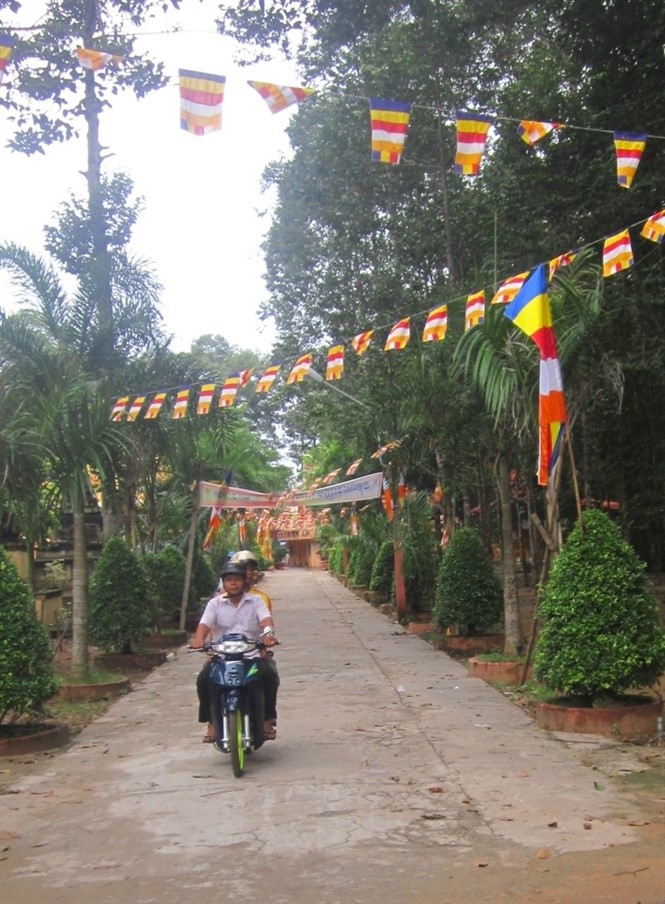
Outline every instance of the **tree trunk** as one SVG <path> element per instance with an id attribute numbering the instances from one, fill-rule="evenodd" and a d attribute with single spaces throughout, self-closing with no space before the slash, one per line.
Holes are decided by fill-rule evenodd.
<path id="1" fill-rule="evenodd" d="M 513 549 L 512 512 L 510 489 L 509 464 L 506 456 L 502 453 L 499 457 L 497 465 L 497 481 L 501 507 L 502 558 L 503 562 L 504 596 L 504 629 L 505 633 L 504 650 L 505 655 L 517 655 L 521 649 L 521 637 L 519 621 L 519 605 Z"/>
<path id="2" fill-rule="evenodd" d="M 99 116 L 101 105 L 96 92 L 94 71 L 86 70 L 84 74 L 85 91 L 84 112 L 87 125 L 87 170 L 85 174 L 88 188 L 88 204 L 93 252 L 92 270 L 97 300 L 97 312 L 100 338 L 95 357 L 102 369 L 108 369 L 114 353 L 114 323 L 110 260 L 106 230 L 106 217 L 104 209 L 101 179 L 102 150 L 99 138 Z M 96 0 L 86 0 L 83 31 L 84 47 L 94 46 L 94 36 L 98 23 L 98 5 Z"/>
<path id="3" fill-rule="evenodd" d="M 196 528 L 199 514 L 198 495 L 199 490 L 197 481 L 195 488 L 195 497 L 192 504 L 192 513 L 190 523 L 185 575 L 181 605 L 179 625 L 179 631 L 185 631 L 187 611 L 193 566 L 194 551 L 196 535 Z"/>
<path id="4" fill-rule="evenodd" d="M 73 549 L 72 600 L 72 629 L 73 633 L 72 654 L 72 671 L 78 677 L 84 677 L 88 671 L 89 660 L 88 639 L 88 582 L 87 549 L 85 530 L 83 500 L 73 502 Z"/>

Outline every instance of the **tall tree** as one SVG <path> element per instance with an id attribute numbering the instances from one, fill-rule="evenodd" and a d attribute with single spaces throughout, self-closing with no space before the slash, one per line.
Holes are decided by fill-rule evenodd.
<path id="1" fill-rule="evenodd" d="M 99 323 L 99 340 L 103 358 L 110 364 L 114 361 L 116 328 L 112 286 L 112 258 L 110 253 L 109 218 L 104 202 L 102 164 L 107 154 L 100 137 L 100 117 L 112 96 L 123 90 L 131 90 L 138 98 L 166 84 L 163 66 L 136 52 L 134 31 L 167 5 L 159 0 L 101 0 L 48 0 L 45 13 L 37 25 L 25 23 L 27 11 L 18 3 L 10 5 L 10 11 L 1 13 L 0 26 L 20 35 L 13 56 L 15 67 L 4 104 L 16 129 L 8 144 L 12 149 L 28 154 L 37 153 L 53 142 L 68 140 L 84 127 L 87 146 L 87 166 L 84 174 L 87 184 L 87 209 L 90 232 L 90 253 L 86 269 L 96 288 L 96 313 Z M 96 72 L 90 69 L 82 70 L 74 52 L 77 46 L 110 52 L 122 58 L 121 62 Z"/>

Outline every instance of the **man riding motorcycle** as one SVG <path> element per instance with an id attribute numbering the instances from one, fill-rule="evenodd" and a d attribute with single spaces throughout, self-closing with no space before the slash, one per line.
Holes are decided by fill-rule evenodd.
<path id="1" fill-rule="evenodd" d="M 219 593 L 208 602 L 190 644 L 193 649 L 201 649 L 207 639 L 214 642 L 231 633 L 242 633 L 255 640 L 261 638 L 268 647 L 277 643 L 272 616 L 264 600 L 246 590 L 246 569 L 242 564 L 227 563 L 222 570 L 223 593 Z M 276 672 L 270 665 L 268 658 L 261 658 L 256 652 L 257 664 L 263 685 L 265 704 L 265 739 L 276 739 L 276 709 L 277 689 L 279 682 Z M 202 669 L 197 679 L 197 690 L 199 698 L 199 722 L 207 722 L 208 726 L 203 741 L 210 743 L 217 739 L 217 729 L 214 724 L 212 712 L 216 713 L 217 689 L 209 680 L 210 660 Z"/>

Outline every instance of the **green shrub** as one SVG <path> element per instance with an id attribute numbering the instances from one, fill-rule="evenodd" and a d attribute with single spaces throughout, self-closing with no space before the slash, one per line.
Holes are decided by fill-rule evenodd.
<path id="1" fill-rule="evenodd" d="M 331 547 L 329 552 L 328 565 L 330 571 L 336 574 L 342 574 L 343 570 L 343 551 L 346 537 L 338 536 Z"/>
<path id="2" fill-rule="evenodd" d="M 406 596 L 411 612 L 420 612 L 429 610 L 434 606 L 437 573 L 439 564 L 438 545 L 431 516 L 431 506 L 427 494 L 419 493 L 406 499 L 396 520 L 396 528 L 403 552 L 403 566 Z"/>
<path id="3" fill-rule="evenodd" d="M 158 627 L 162 627 L 164 623 L 179 619 L 185 575 L 186 565 L 185 557 L 179 547 L 172 545 L 168 545 L 153 553 L 146 554 L 143 559 L 143 565 L 146 572 L 148 597 L 153 608 L 153 620 Z"/>
<path id="4" fill-rule="evenodd" d="M 500 621 L 503 610 L 502 587 L 490 563 L 478 532 L 469 528 L 461 528 L 455 532 L 443 555 L 436 580 L 436 601 L 434 615 L 436 622 L 443 627 L 456 624 L 460 633 L 470 635 L 486 633 Z"/>
<path id="5" fill-rule="evenodd" d="M 90 640 L 108 652 L 132 653 L 132 643 L 140 641 L 152 627 L 152 614 L 148 596 L 148 585 L 144 569 L 139 559 L 119 537 L 113 537 L 104 546 L 90 583 Z"/>
<path id="6" fill-rule="evenodd" d="M 326 524 L 318 526 L 316 533 L 316 538 L 319 544 L 319 553 L 322 560 L 327 561 L 332 547 L 338 535 L 337 531 L 334 525 L 330 524 Z"/>
<path id="7" fill-rule="evenodd" d="M 200 599 L 211 597 L 217 586 L 219 580 L 214 573 L 210 564 L 207 559 L 200 555 L 195 555 L 191 582 L 190 605 L 196 605 Z M 262 567 L 262 559 L 258 559 L 259 567 Z"/>
<path id="8" fill-rule="evenodd" d="M 378 550 L 376 539 L 368 533 L 363 532 L 358 536 L 350 538 L 351 542 L 351 550 L 348 573 L 349 578 L 354 585 L 368 587 L 371 580 L 372 569 Z"/>
<path id="9" fill-rule="evenodd" d="M 373 564 L 369 589 L 383 595 L 386 599 L 390 599 L 394 570 L 394 542 L 391 540 L 385 540 L 381 545 Z"/>
<path id="10" fill-rule="evenodd" d="M 37 621 L 34 600 L 28 586 L 20 577 L 16 568 L 4 549 L 0 546 L 0 722 L 11 712 L 20 714 L 39 706 L 57 692 L 57 685 L 52 666 L 52 654 L 49 636 L 44 626 Z"/>
<path id="11" fill-rule="evenodd" d="M 583 527 L 576 525 L 553 564 L 550 577 L 542 595 L 539 611 L 543 624 L 534 659 L 536 675 L 550 690 L 582 698 L 587 703 L 600 696 L 614 696 L 629 688 L 649 685 L 657 680 L 665 668 L 665 633 L 659 623 L 658 603 L 649 587 L 644 565 L 605 513 L 593 510 L 585 513 Z"/>

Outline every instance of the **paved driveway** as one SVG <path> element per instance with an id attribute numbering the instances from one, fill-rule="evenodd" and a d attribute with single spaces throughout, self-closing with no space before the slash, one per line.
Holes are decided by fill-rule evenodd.
<path id="1" fill-rule="evenodd" d="M 593 739 L 579 739 L 574 745 L 537 730 L 525 714 L 454 661 L 390 621 L 323 572 L 291 569 L 269 574 L 263 586 L 272 597 L 281 645 L 276 655 L 282 680 L 277 738 L 250 757 L 245 777 L 234 779 L 228 759 L 201 742 L 202 727 L 197 724 L 194 682 L 201 659 L 181 651 L 82 733 L 67 751 L 43 761 L 36 773 L 20 779 L 0 801 L 3 860 L 0 870 L 2 904 L 102 904 L 253 902 L 263 899 L 273 904 L 403 902 L 462 904 L 503 901 L 573 904 L 661 904 L 665 899 L 663 830 L 579 755 L 585 744 L 596 749 Z"/>

